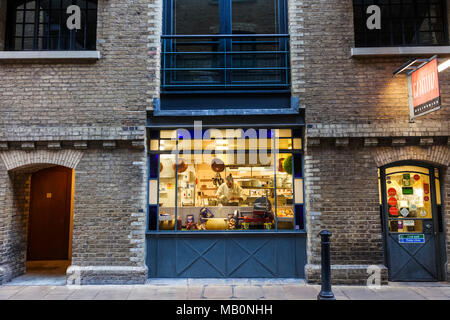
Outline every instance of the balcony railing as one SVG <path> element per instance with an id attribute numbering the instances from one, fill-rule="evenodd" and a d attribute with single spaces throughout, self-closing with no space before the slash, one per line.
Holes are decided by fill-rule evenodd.
<path id="1" fill-rule="evenodd" d="M 161 86 L 163 92 L 214 90 L 241 91 L 261 91 L 265 90 L 288 91 L 290 86 L 289 35 L 178 35 L 176 36 L 162 36 Z"/>

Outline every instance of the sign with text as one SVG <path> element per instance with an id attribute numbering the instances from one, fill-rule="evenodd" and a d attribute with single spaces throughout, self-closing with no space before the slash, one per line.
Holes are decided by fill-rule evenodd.
<path id="1" fill-rule="evenodd" d="M 431 112 L 441 108 L 441 99 L 439 86 L 438 67 L 437 57 L 424 65 L 413 72 L 408 77 L 408 85 L 410 100 L 410 115 L 411 119 Z"/>
<path id="2" fill-rule="evenodd" d="M 399 235 L 399 243 L 423 243 L 425 242 L 425 238 L 424 234 L 402 234 L 404 235 Z"/>

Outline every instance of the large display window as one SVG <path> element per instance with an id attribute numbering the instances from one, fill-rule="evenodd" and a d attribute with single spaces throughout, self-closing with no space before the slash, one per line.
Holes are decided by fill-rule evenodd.
<path id="1" fill-rule="evenodd" d="M 248 232 L 253 231 L 277 231 L 304 230 L 302 147 L 302 130 L 282 129 L 263 129 L 257 130 L 225 129 L 203 130 L 199 132 L 179 129 L 150 132 L 149 171 L 149 231 L 171 232 L 230 231 Z"/>

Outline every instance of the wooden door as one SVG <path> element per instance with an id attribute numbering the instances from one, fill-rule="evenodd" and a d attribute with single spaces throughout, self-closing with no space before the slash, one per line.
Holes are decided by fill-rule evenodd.
<path id="1" fill-rule="evenodd" d="M 71 190 L 72 178 L 72 170 L 64 167 L 59 166 L 41 170 L 33 174 L 31 179 L 30 202 L 30 208 L 28 232 L 28 241 L 27 260 L 68 260 L 70 225 Z"/>

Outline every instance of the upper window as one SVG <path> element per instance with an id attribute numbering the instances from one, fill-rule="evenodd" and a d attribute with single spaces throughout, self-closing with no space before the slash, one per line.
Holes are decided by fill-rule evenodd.
<path id="1" fill-rule="evenodd" d="M 355 42 L 356 47 L 408 46 L 427 46 L 448 45 L 447 13 L 446 0 L 353 0 L 354 10 Z M 367 21 L 372 14 L 367 12 L 368 7 L 372 5 L 377 5 L 381 10 L 381 28 L 370 30 L 367 26 Z"/>
<path id="2" fill-rule="evenodd" d="M 7 5 L 7 15 L 6 50 L 15 50 L 19 51 L 26 50 L 95 50 L 96 46 L 97 0 L 47 0 L 25 1 L 8 0 Z M 75 28 L 71 30 L 67 27 L 67 22 L 73 13 L 67 13 L 67 8 L 73 5 L 80 7 L 80 29 Z"/>
<path id="3" fill-rule="evenodd" d="M 162 86 L 163 92 L 178 90 L 233 90 L 245 88 L 255 90 L 273 89 L 278 90 L 287 90 L 289 86 L 289 44 L 287 33 L 286 0 L 164 0 L 164 27 L 162 39 Z"/>
<path id="4" fill-rule="evenodd" d="M 166 28 L 166 34 L 186 35 L 213 34 L 273 34 L 286 33 L 284 29 L 285 25 L 282 20 L 284 8 L 284 2 L 276 0 L 168 0 L 166 9 L 171 7 L 173 11 L 167 10 L 165 12 L 172 16 Z M 195 20 L 193 24 L 193 16 Z"/>

